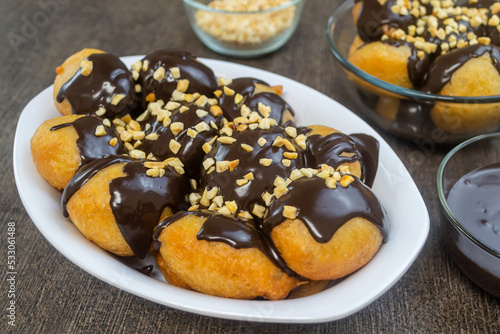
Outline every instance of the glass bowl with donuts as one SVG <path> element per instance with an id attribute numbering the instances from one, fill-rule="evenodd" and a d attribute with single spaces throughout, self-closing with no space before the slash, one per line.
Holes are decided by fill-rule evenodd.
<path id="1" fill-rule="evenodd" d="M 479 134 L 497 131 L 500 125 L 500 29 L 500 5 L 497 1 L 483 0 L 472 4 L 467 1 L 420 1 L 369 0 L 355 1 L 349 0 L 341 4 L 329 18 L 326 31 L 326 36 L 332 53 L 340 66 L 340 77 L 358 111 L 389 133 L 410 140 L 430 141 L 436 144 L 457 143 Z"/>

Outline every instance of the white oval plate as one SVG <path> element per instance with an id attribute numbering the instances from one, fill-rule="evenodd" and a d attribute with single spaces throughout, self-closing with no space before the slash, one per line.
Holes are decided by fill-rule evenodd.
<path id="1" fill-rule="evenodd" d="M 62 214 L 60 203 L 61 194 L 40 177 L 32 160 L 30 152 L 30 140 L 35 131 L 45 120 L 60 116 L 53 103 L 52 87 L 47 88 L 30 101 L 21 114 L 16 131 L 13 153 L 14 173 L 19 194 L 28 213 L 36 226 L 49 242 L 68 259 L 92 275 L 116 287 L 157 303 L 190 312 L 216 317 L 246 321 L 295 323 L 325 322 L 343 318 L 356 312 L 371 303 L 385 292 L 406 272 L 417 256 L 425 242 L 429 229 L 429 216 L 419 192 L 407 170 L 391 148 L 373 129 L 357 116 L 332 99 L 302 84 L 282 76 L 246 66 L 216 60 L 199 59 L 220 75 L 231 78 L 242 77 L 255 77 L 274 85 L 284 85 L 283 96 L 296 112 L 297 123 L 301 125 L 322 124 L 333 127 L 347 133 L 367 133 L 380 141 L 380 163 L 373 190 L 387 211 L 389 224 L 388 239 L 373 259 L 366 266 L 338 284 L 318 294 L 303 298 L 278 301 L 254 300 L 235 300 L 211 296 L 175 287 L 166 283 L 156 268 L 151 278 L 133 269 L 154 263 L 152 256 L 142 261 L 120 259 L 104 251 L 86 239 Z M 142 57 L 130 56 L 121 58 L 129 66 Z"/>

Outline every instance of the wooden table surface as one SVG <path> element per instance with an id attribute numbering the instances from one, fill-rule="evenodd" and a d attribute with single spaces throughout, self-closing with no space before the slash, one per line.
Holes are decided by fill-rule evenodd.
<path id="1" fill-rule="evenodd" d="M 280 74 L 305 84 L 339 101 L 350 109 L 354 108 L 336 78 L 333 59 L 324 36 L 327 18 L 339 1 L 307 0 L 298 30 L 288 44 L 272 54 L 257 59 L 232 59 L 213 52 L 203 45 L 190 29 L 180 0 L 111 1 L 27 0 L 23 1 L 2 1 L 0 5 L 0 114 L 1 129 L 0 136 L 0 232 L 1 304 L 0 332 L 37 333 L 191 333 L 206 332 L 223 333 L 262 332 L 268 333 L 389 332 L 500 333 L 500 300 L 485 293 L 460 272 L 451 260 L 444 247 L 439 225 L 442 218 L 436 192 L 435 177 L 439 163 L 449 149 L 429 147 L 423 151 L 413 143 L 400 140 L 387 134 L 381 134 L 404 162 L 415 181 L 427 205 L 431 222 L 430 234 L 422 251 L 407 273 L 387 292 L 364 309 L 342 320 L 319 324 L 262 324 L 220 319 L 184 312 L 145 300 L 111 286 L 81 270 L 54 249 L 37 230 L 21 203 L 13 177 L 12 150 L 16 125 L 22 109 L 39 92 L 53 83 L 56 67 L 68 56 L 85 47 L 99 48 L 120 55 L 146 54 L 161 48 L 188 49 L 197 56 L 232 61 Z M 8 305 L 7 262 L 8 222 L 16 223 L 16 327 L 9 326 L 6 309 Z"/>

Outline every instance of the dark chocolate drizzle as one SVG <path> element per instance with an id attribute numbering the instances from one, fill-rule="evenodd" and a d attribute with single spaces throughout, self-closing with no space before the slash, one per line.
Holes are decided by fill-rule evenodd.
<path id="1" fill-rule="evenodd" d="M 469 60 L 484 55 L 485 53 L 489 53 L 492 63 L 500 74 L 500 50 L 498 47 L 491 45 L 484 45 L 479 44 L 457 49 L 439 57 L 432 63 L 429 69 L 428 74 L 422 87 L 422 91 L 430 93 L 439 93 L 445 85 L 450 81 L 452 76 L 458 68 L 459 68 Z"/>
<path id="2" fill-rule="evenodd" d="M 115 164 L 134 161 L 131 157 L 123 156 L 109 156 L 104 158 L 95 160 L 85 165 L 78 170 L 70 181 L 65 188 L 62 195 L 61 202 L 64 217 L 69 217 L 66 207 L 69 200 L 79 189 L 85 185 L 85 183 L 101 170 Z"/>
<path id="3" fill-rule="evenodd" d="M 237 78 L 232 80 L 231 84 L 226 86 L 243 96 L 243 102 L 236 104 L 234 101 L 234 95 L 227 96 L 221 88 L 222 94 L 219 99 L 219 105 L 224 112 L 226 117 L 230 122 L 236 118 L 241 116 L 240 109 L 241 106 L 248 97 L 252 96 L 256 88 L 255 84 L 269 85 L 265 82 L 256 78 L 244 77 L 242 78 Z"/>
<path id="4" fill-rule="evenodd" d="M 147 275 L 145 276 L 150 276 L 153 270 L 153 265 L 148 265 L 141 268 L 136 269 L 141 273 Z"/>
<path id="5" fill-rule="evenodd" d="M 387 235 L 386 216 L 384 210 L 376 197 L 368 187 L 355 177 L 353 182 L 344 188 L 339 184 L 336 189 L 327 188 L 323 179 L 316 177 L 312 178 L 303 178 L 293 181 L 289 186 L 289 191 L 270 205 L 268 217 L 264 220 L 263 229 L 265 235 L 269 237 L 272 229 L 284 221 L 283 210 L 285 205 L 292 206 L 298 208 L 297 216 L 305 225 L 313 238 L 319 243 L 327 243 L 341 226 L 351 219 L 357 217 L 365 218 L 380 228 L 385 240 Z"/>
<path id="6" fill-rule="evenodd" d="M 182 211 L 163 219 L 155 230 L 153 237 L 155 241 L 155 249 L 159 251 L 160 243 L 158 239 L 163 229 L 174 223 L 183 217 L 192 214 L 198 217 L 205 217 L 206 219 L 197 235 L 197 239 L 212 242 L 223 242 L 236 249 L 251 248 L 257 248 L 274 264 L 289 276 L 303 279 L 287 266 L 272 243 L 268 241 L 262 232 L 261 227 L 251 220 L 246 221 L 232 216 L 227 216 L 206 211 L 194 211 L 192 212 Z"/>
<path id="7" fill-rule="evenodd" d="M 60 124 L 53 126 L 49 131 L 55 131 L 62 128 L 72 126 L 78 134 L 77 145 L 81 159 L 80 167 L 81 166 L 93 160 L 111 155 L 120 155 L 125 153 L 125 150 L 113 125 L 110 127 L 104 126 L 106 134 L 102 136 L 95 136 L 95 130 L 99 125 L 103 125 L 102 120 L 94 116 L 85 116 L 72 121 L 74 122 Z M 109 140 L 116 137 L 118 140 L 117 144 L 113 146 L 109 144 Z"/>
<path id="8" fill-rule="evenodd" d="M 307 167 L 312 168 L 319 168 L 323 163 L 336 169 L 336 168 L 345 163 L 351 163 L 360 159 L 360 155 L 357 149 L 356 144 L 351 137 L 345 134 L 338 132 L 324 136 L 316 135 L 312 135 L 307 138 L 308 151 L 306 153 L 307 163 Z M 352 156 L 342 156 L 341 153 L 352 153 Z"/>
<path id="9" fill-rule="evenodd" d="M 74 76 L 63 85 L 57 95 L 56 100 L 60 103 L 66 98 L 71 106 L 73 114 L 94 114 L 101 106 L 106 109 L 106 117 L 116 117 L 130 112 L 135 106 L 136 97 L 133 79 L 131 73 L 118 57 L 112 54 L 107 53 L 93 54 L 86 59 L 93 62 L 93 69 L 89 76 L 81 75 L 82 69 L 79 69 Z M 117 94 L 123 94 L 125 97 L 116 105 L 111 104 L 112 99 Z"/>
<path id="10" fill-rule="evenodd" d="M 189 80 L 189 85 L 186 93 L 199 93 L 211 97 L 213 93 L 218 87 L 217 81 L 213 72 L 210 68 L 198 61 L 194 55 L 187 51 L 167 50 L 158 50 L 148 55 L 142 59 L 143 64 L 146 59 L 149 63 L 148 69 L 144 72 L 141 68 L 137 82 L 141 85 L 141 91 L 140 95 L 144 98 L 150 93 L 154 93 L 157 100 L 161 99 L 165 101 L 169 101 L 172 93 L 177 87 L 177 82 L 180 80 L 174 78 L 170 70 L 173 66 L 180 68 L 180 79 L 185 79 Z M 154 73 L 160 66 L 164 67 L 166 71 L 164 79 L 159 82 L 154 79 Z"/>
<path id="11" fill-rule="evenodd" d="M 277 147 L 272 145 L 277 136 L 290 139 L 282 127 L 273 127 L 268 130 L 257 129 L 253 130 L 248 129 L 241 132 L 237 131 L 232 134 L 236 142 L 229 145 L 216 142 L 213 149 L 205 158 L 212 158 L 216 161 L 230 161 L 239 159 L 239 164 L 234 171 L 227 170 L 221 173 L 213 172 L 209 174 L 203 169 L 201 176 L 201 188 L 220 187 L 218 195 L 222 195 L 226 200 L 235 200 L 239 210 L 252 212 L 253 204 L 266 205 L 261 197 L 266 191 L 272 194 L 274 189 L 274 181 L 277 176 L 286 179 L 293 169 L 299 169 L 305 166 L 304 150 L 294 144 L 298 157 L 292 160 L 290 167 L 285 167 L 281 162 L 283 158 L 283 153 L 287 151 L 284 147 Z M 241 179 L 249 172 L 253 173 L 255 179 L 242 186 L 237 186 L 236 180 Z M 258 161 L 263 158 L 272 159 L 273 163 L 265 168 Z M 250 145 L 254 151 L 247 152 L 240 146 L 244 143 Z M 256 141 L 261 137 L 265 138 L 267 142 L 262 148 Z"/>
<path id="12" fill-rule="evenodd" d="M 171 168 L 166 166 L 164 176 L 155 178 L 147 176 L 143 162 L 135 161 L 129 158 L 112 156 L 107 158 L 96 160 L 86 165 L 77 172 L 64 191 L 62 201 L 64 214 L 67 218 L 66 204 L 73 194 L 100 170 L 117 163 L 128 162 L 122 169 L 126 175 L 112 180 L 109 185 L 110 198 L 110 206 L 120 231 L 136 256 L 143 259 L 147 254 L 151 244 L 153 231 L 159 220 L 163 209 L 168 206 L 175 212 L 186 208 L 185 196 L 191 191 L 188 179 Z"/>
<path id="13" fill-rule="evenodd" d="M 378 167 L 379 159 L 379 150 L 380 146 L 378 141 L 372 136 L 359 133 L 361 134 L 351 134 L 350 136 L 355 143 L 359 153 L 361 157 L 360 161 L 362 169 L 362 181 L 370 188 L 372 187 L 375 179 Z"/>
<path id="14" fill-rule="evenodd" d="M 290 107 L 282 97 L 277 94 L 268 92 L 262 92 L 253 95 L 246 100 L 245 103 L 251 110 L 258 110 L 258 104 L 261 103 L 271 108 L 271 112 L 269 117 L 275 119 L 280 126 L 284 123 L 284 115 L 287 110 L 293 115 L 295 114 L 291 107 Z"/>
<path id="15" fill-rule="evenodd" d="M 470 232 L 480 240 L 494 249 L 500 252 L 500 161 L 474 170 L 466 174 L 455 183 L 448 194 L 447 201 L 450 208 L 460 223 L 464 225 Z"/>
<path id="16" fill-rule="evenodd" d="M 392 12 L 391 8 L 395 3 L 395 1 L 389 0 L 382 6 L 378 0 L 363 0 L 361 10 L 360 10 L 357 22 L 357 30 L 360 37 L 365 41 L 379 40 L 382 36 L 384 32 L 382 27 L 386 25 L 389 27 L 400 28 L 407 31 L 408 26 L 415 24 L 416 20 L 415 16 L 409 15 L 403 16 Z"/>
<path id="17" fill-rule="evenodd" d="M 418 58 L 416 49 L 413 44 L 403 41 L 388 39 L 381 42 L 395 46 L 406 45 L 412 49 L 412 53 L 408 61 L 408 72 L 410 79 L 414 85 L 415 89 L 420 89 L 425 92 L 438 93 L 451 78 L 453 72 L 471 58 L 480 56 L 488 51 L 492 57 L 497 59 L 493 61 L 498 70 L 498 52 L 493 45 L 500 45 L 500 33 L 495 26 L 483 24 L 473 27 L 470 22 L 457 17 L 456 24 L 465 26 L 465 31 L 448 33 L 443 41 L 434 34 L 432 34 L 426 29 L 422 36 L 426 41 L 437 45 L 437 50 L 430 55 L 426 53 L 422 59 Z M 410 14 L 403 16 L 392 12 L 391 7 L 397 3 L 393 0 L 389 0 L 383 5 L 373 0 L 364 0 L 357 21 L 357 31 L 364 42 L 379 41 L 383 35 L 385 30 L 395 29 L 399 28 L 407 32 L 410 25 L 416 25 L 418 19 Z M 441 56 L 441 44 L 450 42 L 452 36 L 458 41 L 469 42 L 468 33 L 491 38 L 492 45 L 488 46 L 479 44 L 459 49 L 454 49 Z M 456 2 L 454 6 L 459 6 L 479 8 L 487 8 L 496 1 L 489 0 L 481 0 L 473 5 L 465 0 Z M 449 16 L 444 18 L 437 18 L 437 29 L 446 29 L 445 19 L 456 17 Z M 432 13 L 433 9 L 431 3 L 425 4 L 420 4 L 425 7 L 428 14 Z M 493 14 L 489 10 L 487 15 L 489 19 Z"/>
<path id="18" fill-rule="evenodd" d="M 222 116 L 214 116 L 210 111 L 210 105 L 206 104 L 203 108 L 192 103 L 182 103 L 182 104 L 190 109 L 180 113 L 179 108 L 172 110 L 171 123 L 179 122 L 184 124 L 184 130 L 176 135 L 171 131 L 170 127 L 164 127 L 162 122 L 158 122 L 156 116 L 150 115 L 141 123 L 141 127 L 145 128 L 146 124 L 150 124 L 150 128 L 146 131 L 146 135 L 153 133 L 158 134 L 158 140 L 153 140 L 143 139 L 138 149 L 153 154 L 157 159 L 162 160 L 172 157 L 178 157 L 183 163 L 186 171 L 191 178 L 199 178 L 200 172 L 200 167 L 205 154 L 202 148 L 203 144 L 218 134 L 210 125 L 212 121 L 220 129 L 222 125 Z M 189 128 L 194 128 L 199 122 L 206 122 L 210 128 L 208 131 L 199 132 L 194 139 L 186 134 Z M 172 153 L 169 147 L 169 141 L 174 139 L 181 144 L 181 149 L 176 154 Z M 196 112 L 199 109 L 205 110 L 208 114 L 200 118 Z"/>

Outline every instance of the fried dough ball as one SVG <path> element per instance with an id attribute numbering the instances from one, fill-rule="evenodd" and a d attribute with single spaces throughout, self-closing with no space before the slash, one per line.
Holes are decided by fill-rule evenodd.
<path id="1" fill-rule="evenodd" d="M 54 102 L 58 110 L 64 115 L 71 115 L 73 112 L 70 103 L 65 99 L 61 102 L 57 102 L 57 96 L 62 86 L 67 82 L 80 70 L 81 66 L 81 62 L 89 56 L 93 54 L 105 53 L 106 52 L 98 49 L 86 48 L 72 55 L 65 60 L 64 63 L 56 68 L 56 75 L 54 83 L 53 96 Z"/>
<path id="2" fill-rule="evenodd" d="M 136 96 L 132 74 L 117 56 L 97 49 L 83 49 L 66 59 L 64 63 L 56 68 L 57 75 L 54 84 L 53 96 L 56 107 L 63 115 L 76 114 L 97 114 L 101 116 L 110 117 L 120 116 L 132 111 L 136 105 Z"/>
<path id="3" fill-rule="evenodd" d="M 408 72 L 408 61 L 412 53 L 411 49 L 408 45 L 395 46 L 381 42 L 372 42 L 364 44 L 360 37 L 356 36 L 349 53 L 348 60 L 355 66 L 373 76 L 381 80 L 406 88 L 413 89 L 413 85 Z M 362 84 L 358 79 L 351 75 L 348 79 L 358 81 L 358 84 Z"/>
<path id="4" fill-rule="evenodd" d="M 109 252 L 122 256 L 130 256 L 134 255 L 143 259 L 151 248 L 153 232 L 161 217 L 165 217 L 176 211 L 186 207 L 185 198 L 190 189 L 189 181 L 185 175 L 180 174 L 170 167 L 157 168 L 159 162 L 153 161 L 139 161 L 123 156 L 112 156 L 99 159 L 85 165 L 78 171 L 63 192 L 62 201 L 65 216 L 69 217 L 74 224 L 88 239 Z"/>
<path id="5" fill-rule="evenodd" d="M 437 103 L 433 108 L 431 112 L 432 119 L 436 126 L 452 133 L 463 133 L 484 130 L 497 125 L 500 120 L 500 106 L 497 104 L 470 104 L 448 103 Z M 458 96 L 479 96 L 500 95 L 500 74 L 493 64 L 489 53 L 484 53 L 482 56 L 470 59 L 454 72 L 450 80 L 442 89 L 439 94 L 443 95 Z M 433 80 L 431 71 L 429 80 Z"/>
<path id="6" fill-rule="evenodd" d="M 162 229 L 157 240 L 161 243 L 159 250 L 161 256 L 157 256 L 159 267 L 168 282 L 179 287 L 188 287 L 199 292 L 222 297 L 244 299 L 250 299 L 261 297 L 272 300 L 284 299 L 293 288 L 297 287 L 299 283 L 296 279 L 290 277 L 273 264 L 262 251 L 254 247 L 237 249 L 224 242 L 199 240 L 197 236 L 208 218 L 194 214 L 186 214 Z M 233 224 L 233 220 L 228 223 Z"/>
<path id="7" fill-rule="evenodd" d="M 76 115 L 67 115 L 46 121 L 37 129 L 31 140 L 31 152 L 34 163 L 41 176 L 53 186 L 59 189 L 63 189 L 81 165 L 85 163 L 104 156 L 114 154 L 121 154 L 125 152 L 118 141 L 114 146 L 110 145 L 109 141 L 116 136 L 113 127 L 104 127 L 102 120 L 95 117 Z M 101 126 L 104 132 L 102 135 L 96 136 L 95 134 L 97 126 Z"/>
<path id="8" fill-rule="evenodd" d="M 330 280 L 343 277 L 359 269 L 369 262 L 378 250 L 382 242 L 382 235 L 379 228 L 365 219 L 357 217 L 350 220 L 340 228 L 329 242 L 325 244 L 317 243 L 299 218 L 292 220 L 288 219 L 272 230 L 272 238 L 282 257 L 292 269 L 300 275 L 313 280 Z"/>
<path id="9" fill-rule="evenodd" d="M 385 214 L 378 201 L 370 190 L 358 179 L 346 174 L 334 185 L 327 186 L 325 180 L 319 177 L 303 178 L 293 181 L 289 186 L 289 193 L 275 200 L 269 208 L 269 216 L 264 220 L 263 227 L 264 233 L 269 236 L 279 253 L 290 269 L 306 279 L 315 280 L 331 280 L 343 277 L 359 269 L 371 260 L 383 242 L 382 230 L 384 225 Z"/>
<path id="10" fill-rule="evenodd" d="M 339 131 L 330 127 L 322 125 L 313 125 L 306 127 L 311 130 L 307 135 L 309 137 L 316 135 L 318 135 L 323 138 L 328 139 L 324 138 L 334 133 L 342 134 Z M 343 163 L 339 166 L 346 166 L 349 168 L 350 174 L 354 175 L 359 178 L 361 178 L 362 172 L 361 165 L 359 161 L 349 162 Z M 318 159 L 317 164 L 319 165 L 324 163 L 328 164 L 329 160 L 334 156 L 330 151 L 324 160 L 319 154 L 314 154 L 317 159 Z M 339 157 L 351 157 L 355 154 L 347 152 L 342 152 Z M 321 146 L 325 147 L 328 145 L 328 141 L 324 141 L 326 142 Z M 355 145 L 354 143 L 351 144 Z"/>
<path id="11" fill-rule="evenodd" d="M 67 204 L 66 208 L 73 223 L 83 235 L 100 247 L 114 254 L 122 256 L 134 256 L 133 252 L 123 236 L 117 224 L 109 203 L 110 203 L 111 195 L 109 191 L 109 183 L 116 178 L 127 176 L 122 170 L 126 163 L 118 163 L 101 170 L 93 177 L 70 198 Z"/>

